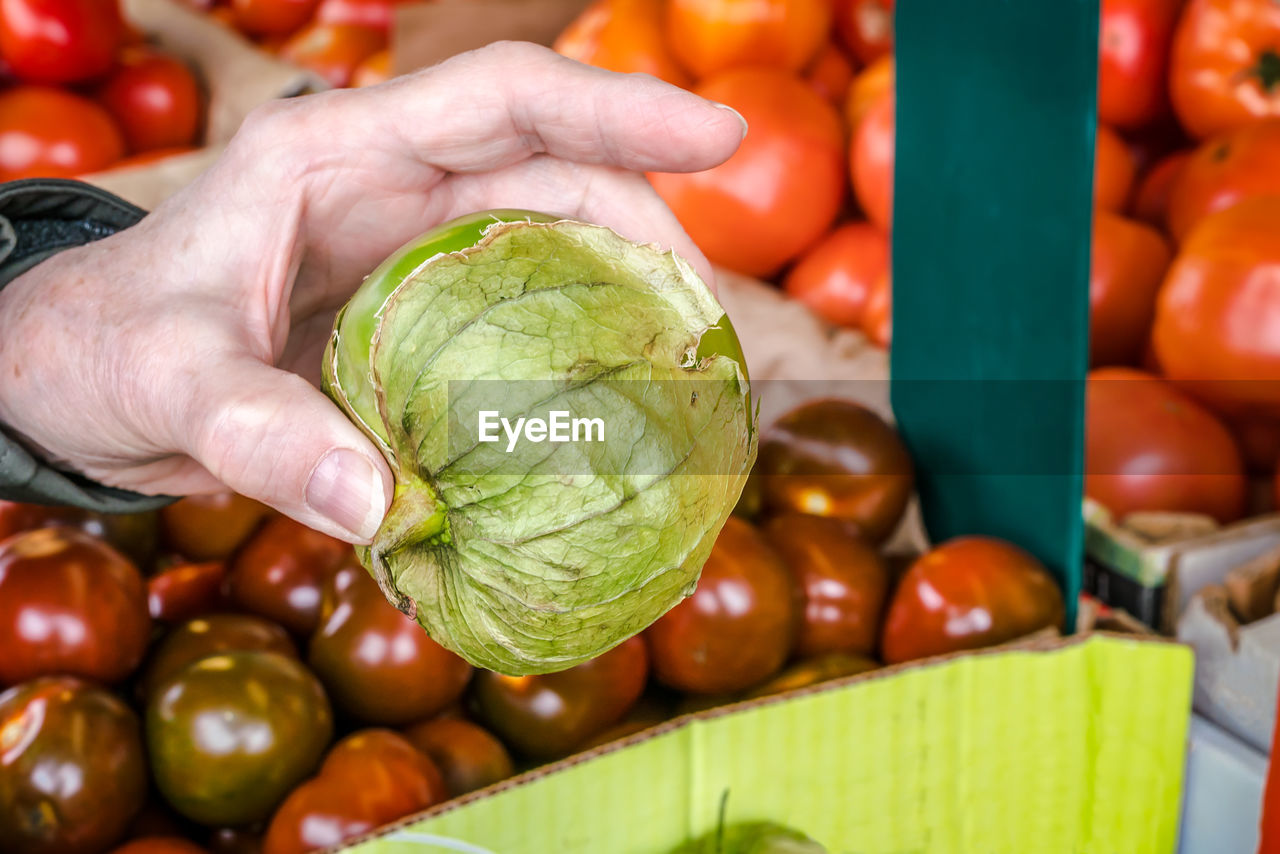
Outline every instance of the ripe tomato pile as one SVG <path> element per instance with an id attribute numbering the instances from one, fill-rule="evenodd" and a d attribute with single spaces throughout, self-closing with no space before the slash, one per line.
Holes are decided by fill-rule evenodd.
<path id="1" fill-rule="evenodd" d="M 4 76 L 0 88 L 0 182 L 31 177 L 72 177 L 113 167 L 140 163 L 192 148 L 199 141 L 204 115 L 204 97 L 194 73 L 182 61 L 151 47 L 122 20 L 117 0 L 3 0 L 0 4 L 0 59 Z"/>
<path id="2" fill-rule="evenodd" d="M 792 411 L 767 433 L 748 491 L 714 546 L 695 593 L 646 630 L 602 655 L 558 674 L 512 677 L 472 669 L 389 604 L 348 546 L 234 495 L 187 498 L 156 513 L 106 517 L 80 511 L 0 502 L 0 763 L 0 850 L 17 854 L 296 854 L 325 848 L 527 768 L 617 739 L 684 712 L 800 687 L 912 659 L 998 643 L 1062 623 L 1063 597 L 1036 559 L 1008 543 L 979 537 L 952 540 L 906 565 L 881 553 L 902 516 L 912 489 L 912 463 L 894 430 L 870 411 L 847 401 L 821 400 Z"/>

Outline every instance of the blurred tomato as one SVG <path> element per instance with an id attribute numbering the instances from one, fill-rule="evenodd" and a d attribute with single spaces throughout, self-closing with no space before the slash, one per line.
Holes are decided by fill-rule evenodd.
<path id="1" fill-rule="evenodd" d="M 396 0 L 321 0 L 313 18 L 318 23 L 362 26 L 379 30 L 385 34 L 390 32 Z"/>
<path id="2" fill-rule="evenodd" d="M 1165 229 L 1173 189 L 1180 177 L 1183 169 L 1191 157 L 1191 152 L 1183 150 L 1170 153 L 1159 160 L 1150 168 L 1140 182 L 1131 205 L 1131 213 L 1137 219 L 1160 229 Z"/>
<path id="3" fill-rule="evenodd" d="M 866 300 L 861 325 L 862 330 L 872 344 L 882 349 L 887 349 L 891 346 L 892 330 L 892 287 L 890 274 L 886 273 L 873 281 Z"/>
<path id="4" fill-rule="evenodd" d="M 111 854 L 209 854 L 206 850 L 180 837 L 149 837 L 132 841 L 115 849 Z"/>
<path id="5" fill-rule="evenodd" d="M 259 834 L 240 828 L 218 828 L 213 831 L 208 838 L 207 845 L 211 854 L 262 854 L 262 840 Z"/>
<path id="6" fill-rule="evenodd" d="M 866 110 L 857 125 L 852 138 L 849 152 L 851 181 L 858 204 L 871 222 L 887 232 L 891 228 L 895 137 L 894 96 L 891 88 L 884 92 Z"/>
<path id="7" fill-rule="evenodd" d="M 730 71 L 704 81 L 696 89 L 697 94 L 738 109 L 752 128 L 740 148 L 726 163 L 707 171 L 686 174 L 654 173 L 649 177 L 656 190 L 673 210 L 688 233 L 712 262 L 748 275 L 770 276 L 819 239 L 828 229 L 838 213 L 844 193 L 843 137 L 837 112 L 799 78 L 786 72 L 764 69 Z"/>
<path id="8" fill-rule="evenodd" d="M 1187 131 L 1197 138 L 1205 138 L 1267 116 L 1280 116 L 1280 6 L 1271 0 L 1190 0 L 1181 14 L 1173 42 L 1170 69 L 1170 94 L 1176 114 Z"/>
<path id="9" fill-rule="evenodd" d="M 145 801 L 147 789 L 146 769 L 137 717 L 123 702 L 105 691 L 69 677 L 44 677 L 0 693 L 0 849 L 9 854 L 97 854 L 119 840 Z"/>
<path id="10" fill-rule="evenodd" d="M 404 731 L 404 738 L 432 759 L 441 772 L 449 798 L 456 797 L 506 779 L 514 774 L 512 760 L 503 744 L 485 729 L 467 720 L 441 717 L 415 724 Z"/>
<path id="11" fill-rule="evenodd" d="M 885 540 L 897 527 L 912 492 L 913 468 L 908 452 L 894 429 L 874 412 L 852 401 L 830 398 L 809 402 L 783 415 L 762 436 L 757 464 L 763 478 L 767 506 L 775 512 L 794 512 L 836 517 L 854 523 L 862 534 L 874 544 Z"/>
<path id="12" fill-rule="evenodd" d="M 60 524 L 76 528 L 86 513 L 78 508 L 39 505 L 0 500 L 0 539 L 5 539 L 17 533 Z"/>
<path id="13" fill-rule="evenodd" d="M 667 39 L 676 58 L 698 78 L 705 78 L 717 73 L 746 66 L 769 67 L 798 72 L 812 61 L 828 37 L 832 18 L 831 0 L 668 0 L 666 11 Z"/>
<path id="14" fill-rule="evenodd" d="M 156 797 L 150 797 L 133 819 L 124 835 L 125 839 L 137 839 L 157 837 L 181 837 L 185 835 L 185 822 Z"/>
<path id="15" fill-rule="evenodd" d="M 194 619 L 174 628 L 157 644 L 148 659 L 147 665 L 139 682 L 143 697 L 148 699 L 169 680 L 189 665 L 203 658 L 227 652 L 243 650 L 257 650 L 277 653 L 297 659 L 297 649 L 287 633 L 280 626 L 256 616 L 240 614 L 216 614 Z"/>
<path id="16" fill-rule="evenodd" d="M 161 531 L 167 547 L 193 561 L 221 560 L 229 557 L 273 513 L 271 509 L 254 500 L 232 493 L 222 493 L 186 497 L 160 510 Z"/>
<path id="17" fill-rule="evenodd" d="M 1247 484 L 1239 451 L 1227 428 L 1205 408 L 1166 381 L 1134 369 L 1113 368 L 1091 371 L 1087 385 L 1085 494 L 1107 507 L 1119 519 L 1138 511 L 1205 513 L 1224 523 L 1237 519 L 1244 510 Z"/>
<path id="18" fill-rule="evenodd" d="M 1159 362 L 1166 375 L 1195 395 L 1227 413 L 1280 417 L 1280 304 L 1276 299 L 1276 282 L 1280 280 L 1280 242 L 1276 238 L 1276 226 L 1280 221 L 1280 196 L 1258 196 L 1202 218 L 1185 239 L 1161 287 L 1152 337 Z"/>
<path id="19" fill-rule="evenodd" d="M 891 54 L 893 45 L 893 18 L 894 0 L 835 0 L 835 20 L 836 28 L 844 42 L 860 62 L 868 64 Z"/>
<path id="20" fill-rule="evenodd" d="M 665 5 L 661 0 L 595 0 L 559 36 L 552 46 L 558 53 L 584 63 L 623 73 L 647 73 L 686 89 L 693 80 L 668 51 L 663 30 L 663 16 Z"/>
<path id="21" fill-rule="evenodd" d="M 352 75 L 350 85 L 354 87 L 364 87 L 378 84 L 393 78 L 392 52 L 388 47 L 366 58 L 357 66 Z"/>
<path id="22" fill-rule="evenodd" d="M 1099 209 L 1094 216 L 1090 288 L 1090 364 L 1094 366 L 1132 364 L 1138 361 L 1147 342 L 1154 315 L 1157 293 L 1171 258 L 1169 247 L 1160 234 L 1151 227 Z"/>
<path id="23" fill-rule="evenodd" d="M 236 651 L 200 659 L 179 672 L 149 698 L 146 714 L 147 745 L 155 782 L 167 801 L 179 812 L 197 822 L 213 826 L 246 824 L 267 818 L 292 787 L 314 770 L 333 733 L 331 710 L 319 682 L 296 659 L 274 652 Z"/>
<path id="24" fill-rule="evenodd" d="M 124 679 L 137 665 L 145 651 L 150 625 L 143 581 L 135 566 L 108 545 L 78 531 L 62 528 L 49 528 L 16 535 L 0 543 L 0 651 L 0 684 L 13 684 L 39 676 L 58 673 L 75 675 L 110 683 Z"/>
<path id="25" fill-rule="evenodd" d="M 1166 86 L 1169 48 L 1182 0 L 1102 0 L 1099 51 L 1098 92 L 1098 112 L 1100 121 L 1124 129 L 1133 130 L 1155 122 L 1167 108 Z"/>
<path id="26" fill-rule="evenodd" d="M 1280 117 L 1251 123 L 1205 142 L 1191 154 L 1171 190 L 1168 203 L 1168 225 L 1171 235 L 1177 240 L 1183 240 L 1195 225 L 1208 214 L 1227 208 L 1248 197 L 1280 194 Z"/>
<path id="27" fill-rule="evenodd" d="M 297 30 L 312 17 L 320 0 L 229 0 L 235 26 L 248 34 L 256 36 L 273 36 L 286 35 Z"/>
<path id="28" fill-rule="evenodd" d="M 886 55 L 865 68 L 854 77 L 847 91 L 843 107 L 844 118 L 848 129 L 852 135 L 870 109 L 888 93 L 892 93 L 895 79 L 893 56 Z"/>
<path id="29" fill-rule="evenodd" d="M 119 124 L 129 149 L 134 152 L 193 145 L 196 140 L 202 116 L 203 99 L 194 75 L 184 63 L 173 57 L 147 48 L 132 48 L 121 54 L 118 66 L 107 79 L 97 95 Z"/>
<path id="30" fill-rule="evenodd" d="M 64 83 L 80 81 L 103 74 L 110 69 L 123 36 L 124 29 L 117 0 L 0 0 L 0 53 L 13 74 L 23 81 L 33 83 Z"/>
<path id="31" fill-rule="evenodd" d="M 287 517 L 277 516 L 266 522 L 235 556 L 227 578 L 228 593 L 240 607 L 279 623 L 299 637 L 309 637 L 318 625 L 323 587 L 340 567 L 355 564 L 354 552 L 348 544 L 307 527 Z"/>
<path id="32" fill-rule="evenodd" d="M 1112 129 L 1100 124 L 1097 129 L 1095 154 L 1094 197 L 1095 205 L 1103 210 L 1120 211 L 1124 209 L 1132 192 L 1136 173 L 1136 161 L 1128 146 Z"/>
<path id="33" fill-rule="evenodd" d="M 1271 475 L 1280 461 L 1280 419 L 1265 416 L 1239 417 L 1224 416 L 1223 421 L 1236 440 L 1247 470 L 1253 473 Z"/>
<path id="34" fill-rule="evenodd" d="M 806 305 L 827 322 L 856 328 L 860 325 L 867 298 L 875 280 L 887 272 L 889 261 L 889 245 L 887 235 L 864 221 L 839 226 L 801 257 L 784 280 L 784 288 L 789 295 Z"/>
<path id="35" fill-rule="evenodd" d="M 337 708 L 363 723 L 404 724 L 434 715 L 461 696 L 472 674 L 470 665 L 432 640 L 421 626 L 392 606 L 367 572 L 358 566 L 343 568 L 327 583 L 319 626 L 311 638 L 308 663 L 326 687 Z"/>
<path id="36" fill-rule="evenodd" d="M 280 47 L 279 55 L 284 59 L 318 74 L 335 87 L 344 87 L 349 84 L 357 67 L 366 59 L 387 47 L 387 37 L 383 31 L 371 27 L 343 24 L 312 23 L 292 36 Z"/>
<path id="37" fill-rule="evenodd" d="M 646 630 L 656 678 L 667 686 L 690 693 L 706 694 L 733 693 L 758 685 L 781 668 L 790 653 L 800 621 L 800 592 L 782 560 L 756 528 L 736 517 L 731 517 L 717 538 L 694 592 Z"/>
<path id="38" fill-rule="evenodd" d="M 805 78 L 817 93 L 837 107 L 842 106 L 854 75 L 854 66 L 842 49 L 833 43 L 829 43 L 821 50 L 805 72 Z"/>
<path id="39" fill-rule="evenodd" d="M 149 612 L 153 620 L 173 623 L 225 609 L 227 603 L 223 591 L 223 585 L 226 573 L 226 564 L 220 561 L 202 563 L 185 563 L 172 566 L 147 579 L 147 598 Z"/>
<path id="40" fill-rule="evenodd" d="M 829 653 L 800 661 L 786 668 L 773 678 L 745 695 L 744 699 L 752 699 L 800 689 L 835 679 L 856 675 L 878 669 L 881 665 L 867 655 L 844 653 Z"/>
<path id="41" fill-rule="evenodd" d="M 581 746 L 586 740 L 625 715 L 643 691 L 649 667 L 649 658 L 643 640 L 633 637 L 597 657 L 558 673 L 513 677 L 482 670 L 477 672 L 472 687 L 472 698 L 480 717 L 514 749 L 531 758 L 542 759 L 564 756 Z"/>
<path id="42" fill-rule="evenodd" d="M 101 170 L 119 159 L 124 154 L 124 144 L 120 133 L 109 113 L 93 101 L 60 89 L 36 86 L 18 86 L 0 92 L 0 181 L 37 177 L 72 177 Z"/>
<path id="43" fill-rule="evenodd" d="M 891 664 L 920 658 L 1003 643 L 1045 628 L 1060 628 L 1064 617 L 1063 597 L 1052 577 L 1032 555 L 1009 543 L 995 538 L 973 536 L 953 539 L 929 551 L 914 562 L 898 585 L 886 617 L 881 647 L 884 660 Z"/>
<path id="44" fill-rule="evenodd" d="M 125 555 L 142 569 L 154 562 L 156 547 L 156 514 L 152 512 L 124 514 L 101 514 L 77 508 L 25 504 L 0 500 L 0 541 L 14 534 L 44 527 L 59 526 L 74 528 L 102 540 Z"/>
<path id="45" fill-rule="evenodd" d="M 793 513 L 775 517 L 764 526 L 763 533 L 788 568 L 802 595 L 803 604 L 794 650 L 799 657 L 810 657 L 833 652 L 873 654 L 877 643 L 881 617 L 891 584 L 888 569 L 874 548 L 859 538 L 851 527 L 837 519 Z"/>

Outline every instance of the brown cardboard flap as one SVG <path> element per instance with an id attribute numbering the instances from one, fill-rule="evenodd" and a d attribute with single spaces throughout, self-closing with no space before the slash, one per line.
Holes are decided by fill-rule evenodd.
<path id="1" fill-rule="evenodd" d="M 1135 512 L 1125 517 L 1122 526 L 1153 544 L 1171 542 L 1188 538 L 1201 536 L 1217 531 L 1220 527 L 1212 517 L 1201 514 L 1162 512 Z"/>
<path id="2" fill-rule="evenodd" d="M 588 4 L 589 0 L 437 0 L 429 3 L 397 5 L 392 42 L 393 71 L 400 74 L 437 63 L 452 56 L 496 41 L 515 40 L 550 45 L 559 33 Z"/>
<path id="3" fill-rule="evenodd" d="M 1280 548 L 1274 548 L 1230 570 L 1227 574 L 1224 582 L 1231 607 L 1238 619 L 1245 623 L 1250 623 L 1268 616 L 1274 611 L 1277 592 L 1280 588 Z"/>

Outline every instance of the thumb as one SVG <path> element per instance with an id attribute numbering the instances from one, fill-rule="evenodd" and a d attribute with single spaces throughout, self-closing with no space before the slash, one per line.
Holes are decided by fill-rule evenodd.
<path id="1" fill-rule="evenodd" d="M 372 539 L 390 503 L 394 481 L 385 460 L 359 429 L 320 391 L 297 375 L 267 365 L 247 356 L 216 372 L 210 372 L 189 409 L 186 425 L 188 453 L 230 489 L 269 505 L 308 526 L 350 542 L 367 543 Z"/>

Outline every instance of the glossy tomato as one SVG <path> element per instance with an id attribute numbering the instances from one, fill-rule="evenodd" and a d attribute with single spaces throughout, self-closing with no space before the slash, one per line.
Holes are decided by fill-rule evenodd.
<path id="1" fill-rule="evenodd" d="M 785 72 L 766 69 L 743 69 L 710 77 L 695 89 L 700 96 L 732 106 L 744 116 L 751 129 L 739 150 L 727 162 L 710 170 L 688 174 L 654 173 L 650 177 L 655 189 L 676 214 L 684 228 L 712 262 L 747 275 L 770 276 L 820 238 L 835 220 L 844 195 L 843 135 L 835 109 L 797 77 Z"/>
<path id="2" fill-rule="evenodd" d="M 132 48 L 122 53 L 118 66 L 107 79 L 98 93 L 99 100 L 107 107 L 121 128 L 129 150 L 136 152 L 167 148 L 189 146 L 196 142 L 202 116 L 203 99 L 194 75 L 184 63 L 174 57 L 146 48 Z"/>
<path id="3" fill-rule="evenodd" d="M 191 664 L 203 658 L 227 652 L 243 650 L 258 650 L 278 653 L 293 658 L 297 658 L 297 649 L 288 634 L 283 628 L 260 617 L 242 614 L 216 614 L 194 619 L 174 628 L 156 646 L 150 655 L 139 683 L 144 698 L 151 696 L 169 680 Z"/>
<path id="4" fill-rule="evenodd" d="M 1099 124 L 1096 135 L 1094 189 L 1094 204 L 1103 210 L 1120 211 L 1124 209 L 1132 192 L 1137 169 L 1135 157 L 1127 145 L 1113 129 Z"/>
<path id="5" fill-rule="evenodd" d="M 34 86 L 19 86 L 0 92 L 0 181 L 37 177 L 72 177 L 101 170 L 120 158 L 124 152 L 124 142 L 119 130 L 108 112 L 93 101 L 57 88 Z"/>
<path id="6" fill-rule="evenodd" d="M 804 76 L 814 91 L 837 107 L 843 105 L 854 74 L 854 66 L 840 47 L 833 43 L 828 43 L 817 55 L 806 71 Z"/>
<path id="7" fill-rule="evenodd" d="M 1208 514 L 1223 523 L 1235 520 L 1244 511 L 1247 483 L 1239 450 L 1229 431 L 1212 413 L 1166 381 L 1136 370 L 1115 368 L 1092 371 L 1087 384 L 1085 494 L 1109 508 L 1118 519 L 1137 511 L 1164 511 Z"/>
<path id="8" fill-rule="evenodd" d="M 479 725 L 460 718 L 437 717 L 408 727 L 404 732 L 405 739 L 432 759 L 441 772 L 449 797 L 456 797 L 506 779 L 515 773 L 510 755 L 499 740 Z"/>
<path id="9" fill-rule="evenodd" d="M 871 343 L 882 349 L 887 349 L 891 346 L 892 332 L 892 293 L 891 276 L 887 273 L 874 280 L 869 291 L 863 313 L 861 329 Z"/>
<path id="10" fill-rule="evenodd" d="M 381 29 L 349 24 L 333 24 L 316 22 L 309 25 L 289 38 L 278 50 L 281 58 L 312 71 L 322 77 L 335 87 L 344 87 L 349 84 L 356 69 L 364 60 L 387 47 L 387 36 Z"/>
<path id="11" fill-rule="evenodd" d="M 326 687 L 337 708 L 361 722 L 380 724 L 404 724 L 434 715 L 461 696 L 471 676 L 471 665 L 433 641 L 421 626 L 389 603 L 375 581 L 359 566 L 341 569 L 328 583 L 319 626 L 311 638 L 308 663 Z"/>
<path id="12" fill-rule="evenodd" d="M 0 543 L 0 651 L 0 684 L 10 685 L 46 674 L 71 674 L 110 683 L 124 679 L 137 665 L 145 651 L 150 625 L 143 581 L 135 566 L 111 547 L 78 531 L 62 528 L 48 528 L 19 534 Z"/>
<path id="13" fill-rule="evenodd" d="M 783 560 L 802 594 L 802 607 L 794 651 L 800 657 L 811 657 L 834 652 L 872 654 L 878 641 L 880 622 L 889 591 L 890 579 L 887 567 L 874 548 L 859 538 L 853 528 L 840 520 L 803 514 L 785 514 L 771 519 L 762 529 L 766 538 Z"/>
<path id="14" fill-rule="evenodd" d="M 1098 83 L 1098 112 L 1100 121 L 1121 128 L 1131 130 L 1146 126 L 1160 118 L 1167 108 L 1166 85 L 1170 43 L 1182 0 L 1103 0 L 1101 7 Z"/>
<path id="15" fill-rule="evenodd" d="M 234 557 L 226 581 L 230 596 L 240 607 L 279 623 L 299 637 L 309 637 L 318 624 L 323 587 L 339 568 L 355 563 L 354 552 L 348 544 L 308 528 L 288 517 L 276 516 L 263 525 Z"/>
<path id="16" fill-rule="evenodd" d="M 18 533 L 56 525 L 64 525 L 76 528 L 85 515 L 85 511 L 69 507 L 37 505 L 0 500 L 0 539 L 4 539 Z"/>
<path id="17" fill-rule="evenodd" d="M 320 0 L 229 0 L 235 26 L 248 34 L 256 36 L 282 36 L 296 31 L 312 17 Z"/>
<path id="18" fill-rule="evenodd" d="M 1190 0 L 1181 14 L 1174 38 L 1170 68 L 1170 95 L 1180 123 L 1195 137 L 1205 138 L 1267 116 L 1280 116 L 1280 6 L 1271 0 Z"/>
<path id="19" fill-rule="evenodd" d="M 331 710 L 320 683 L 295 659 L 275 652 L 237 651 L 200 659 L 178 673 L 151 696 L 145 713 L 148 749 L 156 785 L 175 810 L 200 823 L 214 825 L 245 824 L 267 818 L 292 787 L 314 770 L 333 733 Z"/>
<path id="20" fill-rule="evenodd" d="M 1280 416 L 1280 316 L 1275 297 L 1275 282 L 1280 279 L 1280 242 L 1276 238 L 1276 223 L 1280 221 L 1280 196 L 1252 197 L 1202 219 L 1185 238 L 1160 290 L 1152 341 L 1164 374 L 1219 409 L 1241 415 Z"/>
<path id="21" fill-rule="evenodd" d="M 24 81 L 34 83 L 65 83 L 79 81 L 101 75 L 110 69 L 125 32 L 117 0 L 0 0 L 0 54 L 14 75 Z"/>
<path id="22" fill-rule="evenodd" d="M 218 561 L 201 563 L 184 563 L 170 566 L 147 579 L 147 597 L 149 612 L 153 620 L 174 623 L 226 609 L 227 603 L 223 591 L 226 569 L 225 563 Z"/>
<path id="23" fill-rule="evenodd" d="M 363 87 L 375 85 L 384 82 L 394 77 L 391 51 L 388 47 L 366 58 L 354 70 L 350 83 L 351 87 Z"/>
<path id="24" fill-rule="evenodd" d="M 1158 228 L 1166 228 L 1169 204 L 1173 189 L 1181 175 L 1183 169 L 1191 157 L 1191 152 L 1183 150 L 1173 152 L 1158 160 L 1146 173 L 1140 182 L 1134 195 L 1130 210 L 1132 215 L 1137 219 Z"/>
<path id="25" fill-rule="evenodd" d="M 1037 559 L 1016 546 L 994 538 L 972 536 L 953 539 L 929 551 L 914 562 L 900 582 L 890 604 L 881 641 L 882 656 L 889 664 L 1002 643 L 1042 629 L 1061 627 L 1064 617 L 1063 597 L 1057 585 Z"/>
<path id="26" fill-rule="evenodd" d="M 831 25 L 831 0 L 668 0 L 666 12 L 667 39 L 676 58 L 699 79 L 731 69 L 750 66 L 773 67 L 798 73 L 812 61 L 827 39 Z"/>
<path id="27" fill-rule="evenodd" d="M 1205 142 L 1191 154 L 1170 191 L 1167 222 L 1171 234 L 1178 240 L 1184 239 L 1194 226 L 1208 214 L 1227 208 L 1248 197 L 1280 194 L 1280 117 L 1254 122 Z"/>
<path id="28" fill-rule="evenodd" d="M 687 89 L 693 82 L 689 74 L 673 57 L 667 47 L 663 26 L 664 3 L 660 0 L 595 0 L 557 38 L 552 47 L 560 54 L 584 63 L 623 73 L 646 73 Z"/>
<path id="29" fill-rule="evenodd" d="M 864 221 L 840 225 L 801 257 L 784 280 L 784 289 L 791 296 L 806 305 L 827 322 L 856 328 L 860 326 L 867 299 L 875 280 L 887 272 L 889 263 L 889 242 L 885 233 Z"/>
<path id="30" fill-rule="evenodd" d="M 206 850 L 181 837 L 147 837 L 127 843 L 115 849 L 110 854 L 209 854 Z"/>
<path id="31" fill-rule="evenodd" d="M 103 690 L 69 677 L 42 677 L 0 693 L 0 849 L 9 854 L 97 854 L 119 840 L 144 803 L 147 790 L 146 768 L 138 720 L 132 711 L 117 698 Z"/>
<path id="32" fill-rule="evenodd" d="M 578 748 L 589 738 L 623 717 L 634 704 L 644 689 L 649 666 L 649 658 L 643 640 L 633 637 L 597 657 L 558 673 L 514 677 L 479 670 L 473 680 L 472 698 L 480 717 L 514 749 L 531 758 L 544 759 L 564 756 Z"/>
<path id="33" fill-rule="evenodd" d="M 887 54 L 859 72 L 853 79 L 846 94 L 843 109 L 847 127 L 851 134 L 855 132 L 863 117 L 885 94 L 892 91 L 895 77 L 893 57 Z"/>
<path id="34" fill-rule="evenodd" d="M 131 514 L 100 514 L 77 508 L 36 505 L 0 500 L 0 540 L 21 532 L 52 526 L 63 526 L 77 529 L 106 542 L 131 559 L 142 569 L 148 568 L 155 559 L 157 534 L 156 515 L 151 512 Z"/>
<path id="35" fill-rule="evenodd" d="M 871 410 L 851 401 L 831 398 L 809 402 L 783 415 L 761 438 L 758 466 L 763 478 L 767 506 L 776 512 L 795 512 L 840 518 L 854 523 L 870 542 L 880 543 L 896 529 L 911 495 L 914 468 L 905 447 L 893 428 Z"/>
<path id="36" fill-rule="evenodd" d="M 391 730 L 374 728 L 361 730 L 347 736 L 335 744 L 322 763 L 319 776 L 328 776 L 347 781 L 362 778 L 372 778 L 371 785 L 360 788 L 377 788 L 380 783 L 387 784 L 388 793 L 402 800 L 411 812 L 446 798 L 443 777 L 434 762 L 401 734 Z"/>
<path id="37" fill-rule="evenodd" d="M 871 222 L 887 232 L 891 228 L 895 137 L 895 101 L 892 89 L 887 89 L 871 104 L 858 122 L 851 141 L 849 156 L 851 181 L 858 204 Z"/>
<path id="38" fill-rule="evenodd" d="M 1171 252 L 1164 238 L 1151 227 L 1099 209 L 1094 215 L 1090 287 L 1090 363 L 1095 366 L 1133 364 L 1138 361 L 1148 340 L 1158 291 L 1171 258 Z"/>
<path id="39" fill-rule="evenodd" d="M 844 42 L 860 62 L 868 64 L 891 54 L 893 45 L 893 18 L 894 0 L 835 0 L 835 18 L 836 28 Z"/>
<path id="40" fill-rule="evenodd" d="M 754 687 L 777 672 L 786 661 L 795 640 L 801 610 L 800 593 L 785 564 L 757 529 L 737 517 L 730 517 L 718 538 L 703 569 L 695 592 L 654 623 L 645 633 L 652 654 L 655 677 L 663 684 L 687 693 L 710 694 L 732 693 Z"/>
<path id="41" fill-rule="evenodd" d="M 193 561 L 221 560 L 229 557 L 274 512 L 259 502 L 231 493 L 189 496 L 159 510 L 163 539 L 168 548 Z"/>

